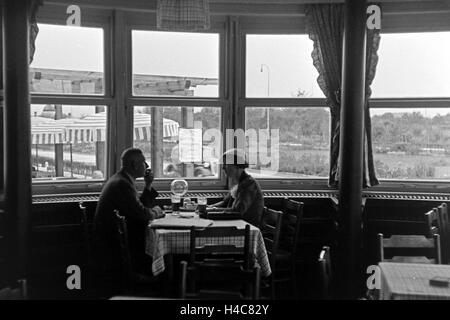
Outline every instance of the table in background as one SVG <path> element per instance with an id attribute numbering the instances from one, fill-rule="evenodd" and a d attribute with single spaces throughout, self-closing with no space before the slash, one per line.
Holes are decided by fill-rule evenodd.
<path id="1" fill-rule="evenodd" d="M 450 287 L 445 287 L 431 286 L 429 280 L 437 276 L 450 278 L 450 265 L 423 264 L 399 263 L 379 262 L 381 273 L 381 283 L 380 298 L 383 300 L 435 300 L 450 299 Z"/>
<path id="2" fill-rule="evenodd" d="M 190 230 L 164 229 L 153 229 L 150 224 L 147 234 L 146 245 L 146 253 L 153 257 L 152 270 L 153 274 L 157 275 L 161 273 L 165 270 L 164 256 L 168 254 L 189 254 L 190 250 Z M 270 276 L 271 270 L 262 234 L 258 228 L 250 224 L 250 249 L 256 261 L 261 268 L 261 274 L 264 276 Z M 225 221 L 214 221 L 209 228 L 220 227 L 236 227 L 240 229 L 245 229 L 247 222 L 243 220 L 227 220 Z M 231 244 L 243 247 L 244 243 L 242 237 L 230 238 L 223 238 L 233 243 L 222 242 L 224 244 Z M 168 216 L 163 219 L 183 219 L 178 217 Z"/>

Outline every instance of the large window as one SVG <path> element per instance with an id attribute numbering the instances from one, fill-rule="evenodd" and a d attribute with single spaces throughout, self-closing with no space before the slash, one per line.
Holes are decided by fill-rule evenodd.
<path id="1" fill-rule="evenodd" d="M 261 179 L 286 180 L 299 179 L 324 178 L 328 176 L 329 158 L 329 141 L 330 117 L 328 108 L 320 107 L 320 99 L 324 96 L 317 83 L 318 72 L 313 65 L 311 54 L 314 45 L 306 34 L 246 34 L 245 79 L 245 100 L 241 102 L 241 107 L 245 108 L 245 122 L 246 146 L 250 162 L 249 172 L 254 176 Z M 261 97 L 266 101 L 261 103 Z"/>
<path id="2" fill-rule="evenodd" d="M 373 93 L 373 99 L 371 111 L 374 162 L 377 175 L 380 179 L 397 180 L 450 180 L 450 164 L 448 160 L 450 152 L 450 137 L 447 133 L 450 122 L 450 108 L 441 108 L 450 106 L 450 82 L 447 77 L 450 72 L 450 62 L 446 55 L 450 48 L 450 32 L 423 32 L 421 33 L 404 33 L 382 34 L 378 53 L 379 61 L 372 87 Z"/>
<path id="3" fill-rule="evenodd" d="M 33 182 L 51 183 L 65 181 L 78 181 L 105 180 L 108 174 L 107 162 L 108 156 L 108 121 L 109 107 L 107 84 L 109 80 L 105 76 L 104 27 L 74 27 L 56 24 L 38 23 L 39 31 L 35 45 L 35 53 L 30 68 L 30 89 L 32 96 L 31 115 L 31 157 Z"/>
<path id="4" fill-rule="evenodd" d="M 225 4 L 227 14 L 217 12 L 211 16 L 211 30 L 198 32 L 157 31 L 155 12 L 121 9 L 83 8 L 81 27 L 68 27 L 57 12 L 62 8 L 58 5 L 46 4 L 40 12 L 35 54 L 30 68 L 31 112 L 31 158 L 34 182 L 39 189 L 47 188 L 55 181 L 70 181 L 67 186 L 98 191 L 102 181 L 120 169 L 120 155 L 123 150 L 133 146 L 141 148 L 155 173 L 157 187 L 166 190 L 174 178 L 187 178 L 191 188 L 224 188 L 228 184 L 220 169 L 221 154 L 226 149 L 236 145 L 246 148 L 250 162 L 249 173 L 260 181 L 264 188 L 281 188 L 285 185 L 317 189 L 326 187 L 330 160 L 330 109 L 326 106 L 324 95 L 317 82 L 319 76 L 312 59 L 313 43 L 306 32 L 304 16 L 301 10 L 284 15 L 292 6 L 279 6 L 280 14 L 268 12 L 261 17 L 245 7 L 233 8 Z M 446 134 L 450 121 L 450 59 L 446 58 L 450 50 L 450 31 L 405 33 L 409 27 L 397 29 L 390 16 L 385 26 L 398 33 L 382 33 L 378 54 L 379 60 L 372 88 L 371 105 L 373 149 L 377 176 L 383 180 L 418 180 L 424 186 L 423 180 L 441 181 L 450 179 L 450 138 Z"/>
<path id="5" fill-rule="evenodd" d="M 219 160 L 222 153 L 222 111 L 223 99 L 220 95 L 219 85 L 220 37 L 219 33 L 168 32 L 141 30 L 132 30 L 132 101 L 138 101 L 133 110 L 133 145 L 142 149 L 147 160 L 154 172 L 157 179 L 168 179 L 181 178 L 208 180 L 217 180 L 220 176 Z M 161 99 L 165 102 L 162 106 Z"/>

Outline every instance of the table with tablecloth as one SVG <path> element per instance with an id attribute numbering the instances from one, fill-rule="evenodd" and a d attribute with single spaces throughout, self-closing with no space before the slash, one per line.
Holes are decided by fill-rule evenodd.
<path id="1" fill-rule="evenodd" d="M 437 277 L 450 278 L 450 265 L 424 264 L 402 263 L 396 263 L 382 262 L 379 264 L 381 273 L 381 279 L 380 298 L 384 300 L 435 300 L 450 299 L 450 287 L 442 287 L 430 285 L 430 279 Z"/>
<path id="2" fill-rule="evenodd" d="M 189 254 L 190 250 L 190 230 L 162 228 L 153 228 L 151 223 L 147 231 L 146 248 L 146 253 L 153 257 L 152 270 L 153 274 L 157 275 L 163 272 L 165 268 L 164 256 L 170 254 Z M 268 276 L 271 274 L 271 270 L 263 238 L 260 230 L 256 227 L 250 224 L 250 251 L 253 255 L 256 263 L 260 266 L 262 276 Z M 221 227 L 236 227 L 240 229 L 245 229 L 245 225 L 249 224 L 243 220 L 228 220 L 224 221 L 213 221 L 208 228 Z M 244 242 L 243 237 L 224 237 L 221 244 L 232 244 L 238 246 L 243 246 Z M 167 219 L 183 219 L 176 217 L 169 217 Z M 209 241 L 206 238 L 205 242 Z"/>

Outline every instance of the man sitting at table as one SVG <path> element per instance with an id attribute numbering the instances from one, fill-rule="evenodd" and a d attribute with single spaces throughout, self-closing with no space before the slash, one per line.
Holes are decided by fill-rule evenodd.
<path id="1" fill-rule="evenodd" d="M 230 180 L 230 192 L 221 202 L 214 204 L 209 207 L 209 210 L 217 210 L 222 207 L 224 212 L 239 212 L 244 220 L 255 226 L 259 227 L 264 208 L 264 200 L 260 185 L 256 180 L 244 170 L 249 166 L 244 152 L 238 149 L 230 149 L 222 155 L 222 168 L 226 175 Z"/>
<path id="2" fill-rule="evenodd" d="M 158 193 L 152 186 L 154 177 L 141 150 L 136 148 L 129 148 L 122 153 L 121 158 L 122 166 L 120 170 L 107 181 L 102 190 L 96 209 L 94 220 L 94 247 L 96 251 L 96 257 L 102 265 L 110 266 L 119 270 L 121 265 L 119 244 L 117 238 L 117 228 L 114 210 L 118 210 L 120 215 L 126 218 L 132 267 L 135 272 L 151 274 L 151 267 L 152 261 L 151 257 L 145 254 L 146 229 L 150 221 L 164 216 L 161 208 L 154 203 Z M 144 176 L 145 188 L 139 197 L 135 184 L 135 179 Z"/>

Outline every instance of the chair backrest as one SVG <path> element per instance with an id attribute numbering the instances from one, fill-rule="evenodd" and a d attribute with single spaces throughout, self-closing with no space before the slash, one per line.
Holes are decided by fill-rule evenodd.
<path id="1" fill-rule="evenodd" d="M 126 292 L 132 291 L 132 266 L 131 257 L 128 239 L 128 232 L 127 228 L 126 219 L 124 216 L 121 216 L 118 210 L 114 210 L 117 226 L 117 235 L 118 241 L 120 248 L 120 254 L 122 266 L 122 281 L 123 287 Z"/>
<path id="2" fill-rule="evenodd" d="M 283 215 L 283 212 L 275 210 L 265 207 L 261 221 L 260 229 L 262 234 L 269 259 L 270 264 L 272 269 L 275 269 L 275 263 L 277 252 L 278 251 L 280 234 Z"/>
<path id="3" fill-rule="evenodd" d="M 437 226 L 430 225 L 429 218 L 426 212 L 424 215 L 424 220 L 410 220 L 388 219 L 378 219 L 380 220 L 370 219 L 366 220 L 365 225 L 365 232 L 372 240 L 377 233 L 382 233 L 387 236 L 394 235 L 423 235 L 429 237 L 433 234 L 437 233 Z"/>
<path id="4" fill-rule="evenodd" d="M 438 219 L 439 233 L 441 237 L 442 259 L 444 264 L 448 264 L 450 261 L 450 224 L 449 220 L 447 204 L 443 203 L 437 207 L 438 215 Z"/>
<path id="5" fill-rule="evenodd" d="M 424 214 L 424 218 L 426 226 L 424 235 L 428 237 L 432 237 L 433 234 L 436 234 L 440 232 L 439 217 L 439 213 L 437 209 L 438 208 L 433 208 L 433 209 L 425 213 Z"/>
<path id="6" fill-rule="evenodd" d="M 79 206 L 81 213 L 81 226 L 82 228 L 84 245 L 86 253 L 87 260 L 89 261 L 92 256 L 92 224 L 89 220 L 87 212 L 87 208 L 84 204 L 83 202 L 79 202 Z"/>
<path id="7" fill-rule="evenodd" d="M 193 266 L 188 265 L 187 261 L 181 261 L 181 268 L 180 299 L 206 299 L 210 300 L 225 299 L 230 300 L 253 299 L 259 299 L 260 291 L 260 267 L 256 266 L 250 269 L 245 269 L 241 266 L 237 265 L 212 265 L 203 262 L 197 263 Z"/>
<path id="8" fill-rule="evenodd" d="M 320 252 L 319 257 L 317 262 L 318 274 L 318 289 L 319 299 L 330 299 L 330 285 L 332 278 L 332 267 L 331 260 L 330 247 L 324 245 Z"/>
<path id="9" fill-rule="evenodd" d="M 378 260 L 381 261 L 406 262 L 415 263 L 432 263 L 441 264 L 440 235 L 435 233 L 432 238 L 427 238 L 422 235 L 393 235 L 389 238 L 385 239 L 381 233 L 377 235 L 378 245 Z"/>
<path id="10" fill-rule="evenodd" d="M 285 249 L 292 253 L 292 257 L 296 256 L 299 239 L 300 225 L 303 212 L 304 203 L 292 200 L 285 198 L 283 201 L 283 215 L 280 238 L 280 247 Z"/>
<path id="11" fill-rule="evenodd" d="M 248 223 L 243 230 L 235 227 L 208 227 L 203 229 L 191 228 L 190 237 L 190 253 L 189 262 L 191 266 L 198 262 L 199 258 L 202 260 L 207 259 L 211 262 L 222 263 L 228 262 L 241 264 L 245 269 L 249 268 L 251 263 L 250 242 L 250 226 Z"/>
<path id="12" fill-rule="evenodd" d="M 440 223 L 443 229 L 448 236 L 450 233 L 450 223 L 448 211 L 448 207 L 446 203 L 442 203 L 442 204 L 438 206 L 439 218 Z"/>

